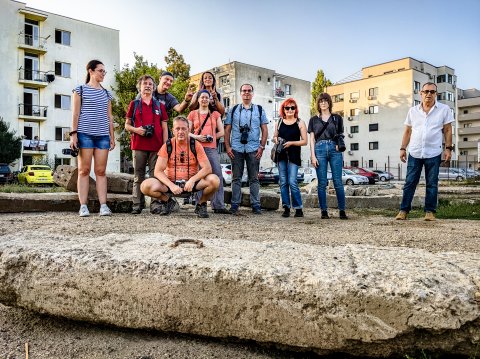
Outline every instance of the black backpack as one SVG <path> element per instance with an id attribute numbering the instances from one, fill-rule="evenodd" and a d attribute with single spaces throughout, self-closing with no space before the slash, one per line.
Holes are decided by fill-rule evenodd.
<path id="1" fill-rule="evenodd" d="M 133 126 L 134 126 L 135 116 L 137 110 L 141 103 L 141 99 L 135 99 L 134 102 L 134 107 L 131 119 L 132 125 Z M 152 97 L 153 104 L 152 111 L 155 111 L 155 109 L 158 109 L 160 117 L 160 123 L 161 121 L 161 117 L 162 115 L 160 103 L 155 97 Z"/>
<path id="2" fill-rule="evenodd" d="M 189 138 L 190 150 L 194 155 L 198 163 L 198 161 L 197 154 L 195 146 L 196 140 L 193 138 Z M 170 159 L 173 148 L 171 138 L 169 138 L 166 142 L 168 158 L 168 160 Z"/>

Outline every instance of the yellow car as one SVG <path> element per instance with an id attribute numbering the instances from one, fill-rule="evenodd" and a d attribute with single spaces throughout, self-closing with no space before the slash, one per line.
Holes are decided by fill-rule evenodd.
<path id="1" fill-rule="evenodd" d="M 53 173 L 52 169 L 48 166 L 44 165 L 28 165 L 23 167 L 21 172 L 18 175 L 18 180 L 20 184 L 54 184 L 53 177 Z"/>

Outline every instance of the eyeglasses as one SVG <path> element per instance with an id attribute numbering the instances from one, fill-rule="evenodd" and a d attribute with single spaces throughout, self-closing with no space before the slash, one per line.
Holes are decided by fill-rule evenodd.
<path id="1" fill-rule="evenodd" d="M 285 106 L 284 109 L 288 111 L 291 110 L 293 111 L 296 110 L 296 106 Z"/>
<path id="2" fill-rule="evenodd" d="M 102 69 L 97 69 L 94 71 L 97 71 L 103 74 L 104 75 L 108 72 Z"/>
<path id="3" fill-rule="evenodd" d="M 254 91 L 250 89 L 246 89 L 248 90 L 243 90 L 240 92 L 245 93 L 250 93 Z"/>
<path id="4" fill-rule="evenodd" d="M 319 101 L 320 104 L 325 103 L 325 104 L 329 104 L 328 100 L 323 99 Z"/>
<path id="5" fill-rule="evenodd" d="M 434 90 L 422 90 L 421 92 L 425 94 L 425 95 L 429 94 L 433 94 L 432 95 L 436 93 L 438 91 Z"/>
<path id="6" fill-rule="evenodd" d="M 181 163 L 185 163 L 185 151 L 181 151 L 180 154 L 180 161 Z"/>

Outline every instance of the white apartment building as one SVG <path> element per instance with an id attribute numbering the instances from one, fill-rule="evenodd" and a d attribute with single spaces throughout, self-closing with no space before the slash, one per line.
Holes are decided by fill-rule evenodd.
<path id="1" fill-rule="evenodd" d="M 43 160 L 56 165 L 70 163 L 72 157 L 62 154 L 62 150 L 69 147 L 68 133 L 71 129 L 72 107 L 72 89 L 85 81 L 87 62 L 95 58 L 103 62 L 108 72 L 103 86 L 110 90 L 114 82 L 113 69 L 119 69 L 119 31 L 39 10 L 26 7 L 24 3 L 11 0 L 0 0 L 2 10 L 0 14 L 0 32 L 2 36 L 0 50 L 1 71 L 0 82 L 0 114 L 18 136 L 23 136 L 22 158 L 14 165 L 14 169 L 19 170 L 21 166 Z M 117 173 L 120 169 L 120 145 L 109 156 L 107 171 Z"/>
<path id="2" fill-rule="evenodd" d="M 217 86 L 221 93 L 226 110 L 241 102 L 240 89 L 241 84 L 250 83 L 254 88 L 254 92 L 253 103 L 262 106 L 269 121 L 268 128 L 268 139 L 265 150 L 260 163 L 261 168 L 273 167 L 274 165 L 270 158 L 270 152 L 273 145 L 272 140 L 276 121 L 279 119 L 279 113 L 280 105 L 286 98 L 294 98 L 299 108 L 299 118 L 305 121 L 307 125 L 310 117 L 310 108 L 311 86 L 310 82 L 278 73 L 274 70 L 264 68 L 235 61 L 207 70 L 213 72 L 215 75 Z M 302 165 L 307 165 L 309 160 L 309 151 L 307 145 L 302 148 Z M 231 162 L 225 152 L 222 142 L 219 146 L 222 162 Z M 191 81 L 197 84 L 200 84 L 201 73 L 191 77 Z"/>
<path id="3" fill-rule="evenodd" d="M 438 88 L 437 100 L 449 106 L 456 118 L 456 78 L 454 70 L 447 66 L 437 67 L 426 62 L 407 57 L 402 59 L 363 68 L 359 74 L 328 87 L 326 91 L 332 96 L 333 104 L 333 111 L 341 114 L 344 118 L 347 150 L 344 155 L 344 165 L 358 166 L 370 169 L 388 170 L 394 174 L 396 178 L 405 178 L 406 170 L 406 164 L 401 163 L 399 155 L 405 120 L 409 108 L 420 103 L 421 99 L 420 89 L 425 82 L 434 82 Z M 456 130 L 454 125 L 453 132 L 453 140 L 454 146 L 456 141 Z M 454 161 L 458 151 L 452 153 Z"/>
<path id="4" fill-rule="evenodd" d="M 464 90 L 458 89 L 458 137 L 457 141 L 458 163 L 458 167 L 463 168 L 468 168 L 479 169 L 480 163 L 480 90 L 474 88 L 472 89 Z"/>

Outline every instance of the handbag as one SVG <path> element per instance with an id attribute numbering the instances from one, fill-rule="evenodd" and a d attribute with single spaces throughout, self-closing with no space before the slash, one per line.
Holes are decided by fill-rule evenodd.
<path id="1" fill-rule="evenodd" d="M 283 138 L 279 137 L 277 138 L 277 142 L 273 147 L 271 151 L 271 156 L 270 154 L 271 159 L 274 163 L 278 163 L 280 154 L 283 150 L 283 146 L 285 142 L 285 141 Z"/>

